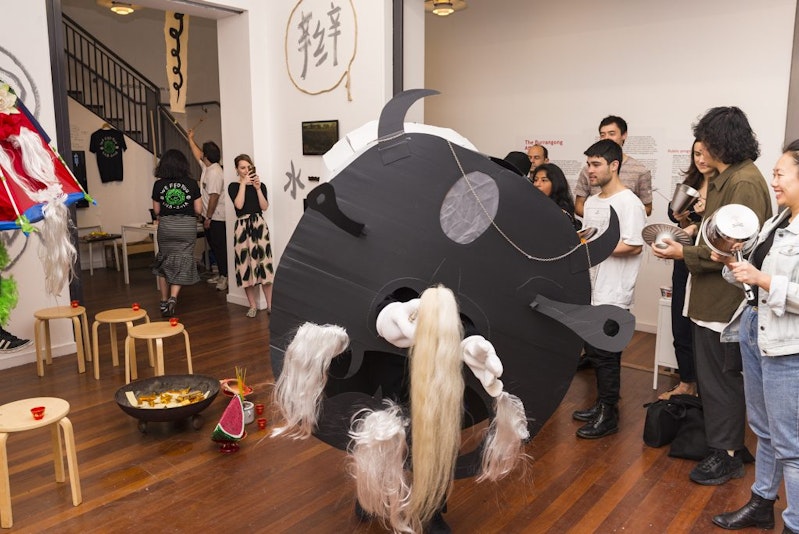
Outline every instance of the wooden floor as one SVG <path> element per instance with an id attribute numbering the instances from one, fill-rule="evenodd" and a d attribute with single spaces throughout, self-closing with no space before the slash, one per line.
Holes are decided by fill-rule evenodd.
<path id="1" fill-rule="evenodd" d="M 78 375 L 74 356 L 58 357 L 39 379 L 33 363 L 0 372 L 0 403 L 36 396 L 60 396 L 71 403 L 84 503 L 73 508 L 68 484 L 55 484 L 47 429 L 9 435 L 8 446 L 15 532 L 91 532 L 136 533 L 163 532 L 374 533 L 385 532 L 378 524 L 358 523 L 353 513 L 353 485 L 345 473 L 343 453 L 313 439 L 306 441 L 272 440 L 252 424 L 238 454 L 221 455 L 209 436 L 227 402 L 221 395 L 204 413 L 206 423 L 200 431 L 165 423 L 151 424 L 147 434 L 139 433 L 136 421 L 121 411 L 112 398 L 124 381 L 124 369 L 111 367 L 107 327 L 100 333 L 101 379 L 97 382 L 90 372 Z M 754 468 L 748 465 L 746 477 L 719 487 L 702 487 L 687 480 L 694 462 L 668 458 L 666 449 L 651 449 L 642 444 L 643 403 L 654 400 L 651 370 L 654 347 L 654 335 L 637 333 L 624 357 L 627 364 L 622 372 L 621 432 L 596 441 L 576 439 L 572 410 L 587 406 L 594 397 L 593 371 L 579 372 L 561 406 L 528 448 L 532 460 L 527 473 L 493 485 L 457 480 L 445 517 L 456 533 L 722 532 L 709 522 L 714 514 L 737 507 L 748 499 Z M 245 318 L 245 308 L 229 304 L 209 283 L 185 288 L 178 303 L 178 315 L 191 335 L 194 371 L 220 378 L 232 377 L 235 365 L 246 366 L 248 379 L 256 391 L 250 399 L 268 403 L 272 378 L 268 356 L 268 317 Z M 147 269 L 132 269 L 130 286 L 123 285 L 121 273 L 100 268 L 92 278 L 84 273 L 85 304 L 91 319 L 98 311 L 140 302 L 156 319 L 158 295 Z M 176 337 L 166 342 L 166 373 L 185 373 L 182 344 Z M 662 390 L 674 382 L 673 377 L 661 377 Z M 143 377 L 150 376 L 151 369 L 139 366 Z M 775 507 L 782 512 L 784 497 Z M 751 433 L 747 444 L 755 449 Z"/>

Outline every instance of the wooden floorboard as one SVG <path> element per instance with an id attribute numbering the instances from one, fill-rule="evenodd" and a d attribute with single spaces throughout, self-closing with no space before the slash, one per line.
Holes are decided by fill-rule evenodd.
<path id="1" fill-rule="evenodd" d="M 206 424 L 197 432 L 190 425 L 150 424 L 146 434 L 139 433 L 136 421 L 121 411 L 113 400 L 115 391 L 124 385 L 124 367 L 112 368 L 107 326 L 100 331 L 100 381 L 94 379 L 89 364 L 85 374 L 77 374 L 75 355 L 57 358 L 39 379 L 33 363 L 0 372 L 0 403 L 36 396 L 57 396 L 70 401 L 84 502 L 73 508 L 68 484 L 55 484 L 48 429 L 9 435 L 8 447 L 15 532 L 116 533 L 226 531 L 319 534 L 349 532 L 366 534 L 386 532 L 378 523 L 358 523 L 353 513 L 353 485 L 345 472 L 345 454 L 317 441 L 272 440 L 252 424 L 238 454 L 221 455 L 209 435 L 227 403 L 222 395 L 202 413 Z M 746 502 L 754 474 L 753 466 L 747 466 L 746 477 L 719 487 L 699 487 L 687 479 L 694 462 L 667 457 L 668 448 L 652 449 L 642 444 L 643 404 L 657 398 L 651 386 L 655 335 L 637 332 L 623 357 L 620 433 L 600 440 L 579 440 L 574 433 L 580 424 L 571 420 L 571 411 L 588 406 L 596 398 L 593 371 L 579 371 L 560 407 L 525 451 L 531 456 L 527 471 L 495 484 L 477 484 L 473 479 L 456 481 L 445 517 L 456 533 L 641 532 L 707 533 L 715 530 L 709 518 Z M 183 290 L 178 303 L 178 314 L 191 336 L 194 371 L 220 378 L 232 377 L 236 366 L 246 366 L 248 379 L 256 391 L 250 399 L 268 404 L 272 376 L 268 357 L 269 319 L 264 313 L 249 320 L 245 308 L 227 303 L 223 294 L 204 282 Z M 158 297 L 151 275 L 142 267 L 132 269 L 129 287 L 115 270 L 98 269 L 92 278 L 84 271 L 84 302 L 91 321 L 97 312 L 138 302 L 158 320 Z M 165 340 L 166 373 L 185 373 L 182 342 L 177 338 Z M 143 343 L 139 348 L 140 376 L 150 376 Z M 660 376 L 661 391 L 676 382 L 673 374 Z M 748 432 L 747 442 L 754 451 L 754 438 Z M 785 507 L 782 499 L 775 507 L 780 513 Z"/>

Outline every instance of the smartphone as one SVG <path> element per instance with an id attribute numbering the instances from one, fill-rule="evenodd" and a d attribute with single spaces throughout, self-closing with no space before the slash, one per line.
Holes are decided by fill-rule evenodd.
<path id="1" fill-rule="evenodd" d="M 256 173 L 256 169 L 254 165 L 250 165 L 249 168 L 249 173 L 248 171 L 249 176 L 254 176 Z"/>

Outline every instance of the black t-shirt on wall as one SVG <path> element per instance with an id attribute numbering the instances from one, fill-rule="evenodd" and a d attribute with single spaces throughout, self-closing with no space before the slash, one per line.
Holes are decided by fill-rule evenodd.
<path id="1" fill-rule="evenodd" d="M 104 183 L 123 180 L 123 151 L 127 149 L 124 136 L 120 131 L 112 129 L 99 129 L 91 135 L 89 150 L 96 154 L 97 162 L 101 180 Z"/>

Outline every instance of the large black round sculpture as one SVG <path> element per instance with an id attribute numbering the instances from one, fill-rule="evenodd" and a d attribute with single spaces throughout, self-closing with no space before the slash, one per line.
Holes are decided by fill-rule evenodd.
<path id="1" fill-rule="evenodd" d="M 525 405 L 531 436 L 537 433 L 562 400 L 574 374 L 583 339 L 610 350 L 621 350 L 632 336 L 633 320 L 628 313 L 614 307 L 590 307 L 589 266 L 604 260 L 618 243 L 618 224 L 614 215 L 610 227 L 594 241 L 582 243 L 560 208 L 520 176 L 490 161 L 488 157 L 431 134 L 403 132 L 404 115 L 413 102 L 436 91 L 416 90 L 401 93 L 385 106 L 379 122 L 379 139 L 327 183 L 319 186 L 308 195 L 308 206 L 283 254 L 275 277 L 271 323 L 271 359 L 276 378 L 280 373 L 286 348 L 298 326 L 307 321 L 344 326 L 351 339 L 350 349 L 333 361 L 316 436 L 334 446 L 346 449 L 351 416 L 362 407 L 380 408 L 382 394 L 402 387 L 406 353 L 377 336 L 375 322 L 379 307 L 390 295 L 409 290 L 418 294 L 433 284 L 443 284 L 456 294 L 464 320 L 492 343 L 503 363 L 505 390 L 519 397 Z M 467 369 L 464 405 L 467 426 L 491 417 L 491 398 Z M 475 473 L 479 456 L 472 454 L 459 459 L 458 477 Z"/>

